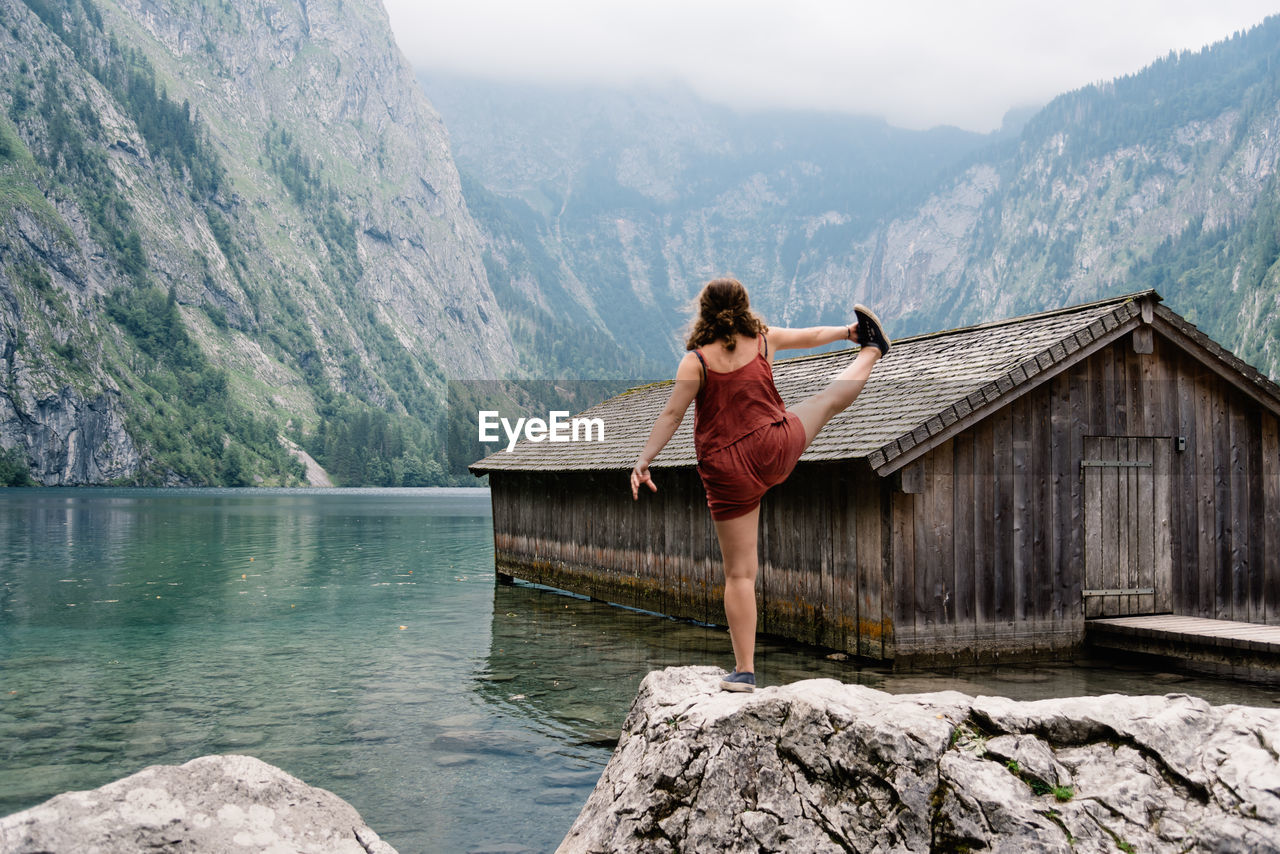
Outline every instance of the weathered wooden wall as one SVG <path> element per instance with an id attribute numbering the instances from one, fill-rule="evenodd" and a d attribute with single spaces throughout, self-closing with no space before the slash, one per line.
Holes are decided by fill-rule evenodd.
<path id="1" fill-rule="evenodd" d="M 894 581 L 894 655 L 901 658 L 951 651 L 957 660 L 991 658 L 995 653 L 1040 652 L 1077 644 L 1083 636 L 1083 571 L 1089 549 L 1133 549 L 1130 566 L 1158 561 L 1167 547 L 1173 585 L 1148 597 L 1110 597 L 1121 614 L 1170 610 L 1175 614 L 1280 624 L 1280 428 L 1275 417 L 1195 358 L 1158 336 L 1137 353 L 1128 335 L 941 444 L 902 471 L 903 491 L 892 494 L 890 544 Z M 1129 501 L 1153 501 L 1157 528 L 1150 541 L 1146 532 L 1131 531 L 1132 542 L 1090 543 L 1087 538 L 1085 482 L 1080 466 L 1087 437 L 1154 437 L 1153 485 L 1122 474 L 1102 488 L 1123 512 Z M 1133 588 L 1137 579 L 1114 577 L 1108 587 Z M 1103 527 L 1106 537 L 1123 538 L 1125 531 Z M 1185 451 L 1176 451 L 1177 436 L 1185 438 Z M 1115 449 L 1115 440 L 1093 446 Z"/>
<path id="2" fill-rule="evenodd" d="M 1152 528 L 1126 544 L 1119 528 L 1093 526 L 1110 540 L 1093 544 L 1094 555 L 1132 548 L 1127 567 L 1165 558 L 1172 569 L 1151 595 L 1098 600 L 1099 613 L 1171 610 L 1176 614 L 1280 624 L 1280 424 L 1275 416 L 1179 347 L 1142 329 L 1138 348 L 1129 334 L 934 447 L 891 478 L 877 477 L 863 461 L 800 465 L 790 480 L 767 495 L 761 511 L 761 630 L 874 658 L 967 661 L 1059 651 L 1084 640 L 1083 583 L 1087 552 L 1086 487 L 1080 466 L 1087 437 L 1111 437 L 1090 446 L 1137 454 L 1129 437 L 1152 437 L 1153 466 L 1146 482 L 1119 473 L 1096 489 L 1125 514 L 1133 502 L 1154 501 Z M 701 485 L 693 468 L 654 471 L 659 491 L 632 502 L 625 473 L 491 472 L 498 569 L 513 576 L 664 614 L 723 624 L 721 558 Z M 1134 588 L 1139 578 L 1114 576 L 1104 587 Z"/>
<path id="3" fill-rule="evenodd" d="M 693 469 L 654 470 L 659 491 L 632 501 L 626 473 L 586 473 L 492 472 L 496 561 L 500 571 L 514 577 L 673 616 L 724 625 L 722 569 L 719 548 L 699 478 Z M 880 659 L 893 632 L 882 591 L 884 584 L 882 506 L 887 497 L 887 482 L 873 475 L 864 463 L 802 464 L 788 482 L 767 495 L 761 509 L 760 629 L 766 632 Z"/>

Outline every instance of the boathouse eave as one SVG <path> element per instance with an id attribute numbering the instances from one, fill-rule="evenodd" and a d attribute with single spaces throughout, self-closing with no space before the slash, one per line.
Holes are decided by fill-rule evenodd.
<path id="1" fill-rule="evenodd" d="M 1149 306 L 1161 298 L 1149 290 L 1076 306 L 900 339 L 891 358 L 894 370 L 879 373 L 850 411 L 839 415 L 802 457 L 801 463 L 860 461 L 891 471 L 906 463 L 894 459 L 977 409 L 988 410 L 995 401 L 1012 399 L 1009 394 L 1053 365 L 1143 312 L 1139 306 Z M 494 452 L 468 466 L 477 477 L 491 471 L 598 472 L 628 470 L 647 438 L 647 428 L 666 403 L 668 380 L 631 389 L 583 412 L 580 416 L 619 419 L 618 428 L 610 428 L 610 447 L 583 449 L 534 445 L 527 440 L 517 443 L 514 454 Z M 781 360 L 775 366 L 775 377 L 784 400 L 799 400 L 820 390 L 827 367 L 839 369 L 850 356 L 844 353 L 822 353 Z M 686 423 L 651 466 L 659 470 L 694 466 L 692 431 Z M 1028 324 L 1041 331 L 1059 324 L 1055 335 L 1040 335 L 1038 348 L 1022 348 L 1016 361 L 1006 361 L 997 373 L 988 372 L 1011 350 L 1018 351 L 1017 337 Z M 994 359 L 978 358 L 976 371 L 969 371 L 967 361 L 951 362 L 957 347 L 971 351 L 990 341 Z M 905 364 L 899 353 L 914 353 L 921 347 L 927 381 L 919 385 L 911 356 Z M 934 383 L 952 387 L 952 395 L 940 396 Z M 1061 319 L 1080 315 L 1080 326 Z"/>
<path id="2" fill-rule="evenodd" d="M 912 432 L 869 455 L 872 468 L 880 477 L 887 477 L 916 461 L 935 448 L 1022 396 L 1126 336 L 1140 326 L 1147 326 L 1217 374 L 1266 410 L 1280 418 L 1280 387 L 1252 366 L 1237 357 L 1173 311 L 1159 304 L 1161 297 L 1153 290 L 1137 296 L 1138 313 L 1076 350 L 1055 361 L 1048 369 L 1040 370 L 1043 358 L 1053 359 L 1056 345 L 1010 371 L 1006 376 L 956 403 Z"/>
<path id="3" fill-rule="evenodd" d="M 1280 418 L 1280 386 L 1203 333 L 1197 327 L 1163 306 L 1156 306 L 1151 323 L 1154 330 L 1178 346 L 1272 414 Z"/>
<path id="4" fill-rule="evenodd" d="M 881 477 L 888 477 L 921 458 L 930 451 L 1055 377 L 1122 338 L 1144 323 L 1144 306 L 1154 306 L 1161 298 L 1153 290 L 1136 296 L 1135 302 L 1139 308 L 1127 319 L 1108 327 L 1106 322 L 1111 316 L 1097 320 L 1093 326 L 1057 343 L 1012 369 L 1004 376 L 952 404 L 918 428 L 868 455 L 872 470 Z M 1091 339 L 1086 344 L 1079 340 L 1083 332 L 1088 332 Z M 1092 331 L 1095 325 L 1100 331 Z"/>
<path id="5" fill-rule="evenodd" d="M 934 371 L 923 385 L 902 386 L 887 378 L 866 394 L 806 451 L 801 463 L 862 461 L 881 478 L 892 475 L 953 437 L 1142 327 L 1146 330 L 1145 345 L 1156 334 L 1196 360 L 1272 414 L 1280 416 L 1280 387 L 1208 337 L 1191 323 L 1162 305 L 1159 293 L 1149 290 L 1081 305 L 972 327 L 901 339 L 901 347 L 924 347 L 925 367 Z M 622 437 L 599 451 L 544 453 L 523 440 L 511 456 L 498 451 L 468 466 L 477 478 L 492 471 L 523 471 L 603 473 L 628 471 L 647 436 L 645 428 L 664 406 L 669 380 L 630 390 L 581 414 L 622 418 Z M 964 370 L 953 371 L 945 360 L 951 342 L 968 340 L 970 351 L 990 338 L 996 348 L 1009 348 L 1010 331 L 1034 323 L 1044 330 L 1059 317 L 1086 314 L 1080 326 L 1063 325 L 1053 337 L 1045 336 L 994 372 L 974 377 L 978 382 L 963 386 Z M 828 364 L 838 365 L 841 354 L 819 354 L 780 361 L 774 368 L 784 399 L 797 399 L 816 390 L 815 374 Z M 694 467 L 691 431 L 686 423 L 651 467 L 671 471 Z M 906 387 L 911 392 L 893 397 L 893 390 Z M 929 388 L 934 376 L 942 378 L 937 388 Z M 951 395 L 936 393 L 949 384 Z"/>

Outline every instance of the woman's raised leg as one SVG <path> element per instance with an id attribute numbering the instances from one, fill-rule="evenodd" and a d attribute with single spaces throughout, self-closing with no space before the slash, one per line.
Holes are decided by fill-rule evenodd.
<path id="1" fill-rule="evenodd" d="M 863 347 L 852 362 L 821 391 L 809 398 L 789 408 L 799 417 L 805 428 L 806 448 L 831 418 L 851 405 L 863 388 L 875 364 L 881 357 L 881 352 L 874 347 Z"/>
<path id="2" fill-rule="evenodd" d="M 754 673 L 754 655 L 757 612 L 755 585 L 758 572 L 758 535 L 759 505 L 750 512 L 734 519 L 714 522 L 720 544 L 726 579 L 724 601 L 735 658 L 735 670 L 744 673 Z"/>

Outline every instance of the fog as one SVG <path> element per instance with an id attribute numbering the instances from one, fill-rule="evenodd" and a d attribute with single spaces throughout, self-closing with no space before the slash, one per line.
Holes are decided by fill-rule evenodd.
<path id="1" fill-rule="evenodd" d="M 1261 22 L 1275 7 L 1253 0 L 1130 2 L 956 2 L 952 0 L 887 4 L 825 0 L 649 0 L 643 3 L 500 0 L 387 0 L 386 6 L 399 45 L 415 68 L 522 81 L 619 86 L 674 83 L 687 86 L 704 98 L 736 107 L 816 109 L 881 116 L 900 127 L 919 128 L 948 124 L 983 133 L 997 127 L 1008 109 L 1042 104 L 1063 92 L 1137 71 L 1173 50 L 1196 50 Z"/>

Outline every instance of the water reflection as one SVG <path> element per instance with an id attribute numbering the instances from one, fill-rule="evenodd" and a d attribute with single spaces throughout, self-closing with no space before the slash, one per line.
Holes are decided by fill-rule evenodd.
<path id="1" fill-rule="evenodd" d="M 249 753 L 348 799 L 383 837 L 402 851 L 552 851 L 575 818 L 609 756 L 640 680 L 652 669 L 684 664 L 731 664 L 728 632 L 522 585 L 495 585 L 489 500 L 486 490 L 63 490 L 0 491 L 0 814 L 24 808 L 64 790 L 92 788 L 155 763 L 179 763 L 207 753 Z M 903 673 L 826 659 L 825 652 L 762 638 L 758 655 L 762 685 L 826 676 L 896 692 L 954 689 L 1022 698 L 1096 693 L 1188 691 L 1214 701 L 1272 705 L 1275 690 L 1116 664 L 1060 665 L 959 673 Z"/>
<path id="2" fill-rule="evenodd" d="M 486 668 L 479 676 L 478 694 L 506 714 L 520 715 L 569 744 L 612 746 L 641 680 L 650 670 L 691 664 L 732 665 L 732 653 L 726 629 L 669 619 L 518 582 L 495 587 L 490 649 Z M 1129 658 L 1080 657 L 1070 661 L 981 668 L 899 671 L 885 665 L 860 663 L 822 650 L 762 636 L 757 651 L 757 675 L 760 686 L 778 685 L 811 678 L 831 678 L 897 694 L 955 690 L 971 695 L 999 695 L 1024 700 L 1119 693 L 1138 694 L 1191 693 L 1216 704 L 1235 703 L 1269 706 L 1280 701 L 1280 688 L 1186 672 L 1167 662 Z"/>

